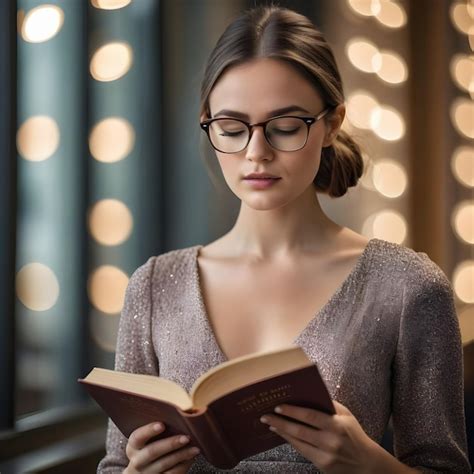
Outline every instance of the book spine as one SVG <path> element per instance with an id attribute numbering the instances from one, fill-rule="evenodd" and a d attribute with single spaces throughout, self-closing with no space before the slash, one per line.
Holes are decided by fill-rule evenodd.
<path id="1" fill-rule="evenodd" d="M 226 439 L 224 433 L 216 423 L 208 408 L 203 410 L 198 410 L 194 413 L 182 412 L 183 418 L 193 438 L 194 443 L 198 446 L 208 462 L 216 467 L 224 469 L 232 469 L 239 461 L 235 456 L 232 451 L 229 444 Z"/>

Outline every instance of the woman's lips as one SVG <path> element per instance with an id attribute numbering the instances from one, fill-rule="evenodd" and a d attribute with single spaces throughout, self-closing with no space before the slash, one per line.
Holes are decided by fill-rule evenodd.
<path id="1" fill-rule="evenodd" d="M 259 189 L 265 189 L 272 186 L 273 185 L 282 178 L 244 178 L 244 181 L 254 188 Z"/>

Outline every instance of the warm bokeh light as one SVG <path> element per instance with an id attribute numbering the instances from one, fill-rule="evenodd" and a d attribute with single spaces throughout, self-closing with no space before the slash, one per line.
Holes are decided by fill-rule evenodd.
<path id="1" fill-rule="evenodd" d="M 57 149 L 59 145 L 60 137 L 59 129 L 56 123 L 51 117 L 45 116 L 35 116 L 26 120 L 20 127 L 17 134 L 17 148 L 20 155 L 24 158 L 31 161 L 41 161 L 50 157 Z"/>
<path id="2" fill-rule="evenodd" d="M 461 89 L 469 92 L 472 96 L 474 93 L 474 55 L 467 55 L 459 54 L 454 56 L 451 62 L 450 67 L 451 75 L 454 81 Z"/>
<path id="3" fill-rule="evenodd" d="M 120 312 L 124 302 L 125 292 L 128 282 L 128 277 L 123 271 L 116 267 L 109 265 L 103 265 L 96 269 L 91 275 L 88 281 L 88 291 L 91 302 L 97 309 L 105 313 L 115 314 Z"/>
<path id="4" fill-rule="evenodd" d="M 110 246 L 114 245 L 118 245 L 124 242 L 130 235 L 133 225 L 133 218 L 131 213 L 127 206 L 122 202 L 116 199 L 103 199 L 94 204 L 90 212 L 88 222 L 91 235 L 101 244 Z"/>
<path id="5" fill-rule="evenodd" d="M 56 35 L 62 27 L 64 20 L 64 14 L 62 9 L 55 5 L 46 4 L 34 8 L 27 13 L 22 21 L 21 34 L 22 38 L 26 41 L 34 43 L 38 43 L 46 41 L 50 39 Z"/>
<path id="6" fill-rule="evenodd" d="M 364 223 L 362 228 L 362 232 L 365 236 L 370 238 L 374 237 L 400 244 L 404 243 L 407 233 L 407 224 L 405 219 L 401 214 L 396 211 L 390 210 L 384 210 L 368 217 Z"/>
<path id="7" fill-rule="evenodd" d="M 459 146 L 455 151 L 452 158 L 451 163 L 451 167 L 454 175 L 457 180 L 462 184 L 468 187 L 474 187 L 474 147 L 464 146 Z"/>
<path id="8" fill-rule="evenodd" d="M 373 179 L 373 172 L 374 166 L 373 161 L 366 153 L 362 153 L 362 155 L 364 166 L 364 170 L 362 175 L 359 181 L 362 186 L 366 189 L 373 191 L 375 190 Z"/>
<path id="9" fill-rule="evenodd" d="M 44 311 L 49 309 L 54 306 L 59 296 L 60 287 L 56 275 L 48 266 L 37 262 L 33 262 L 23 266 L 18 272 L 16 276 L 16 291 L 18 299 L 28 308 L 34 311 Z"/>
<path id="10" fill-rule="evenodd" d="M 453 274 L 453 278 L 452 279 L 455 293 L 460 300 L 466 303 L 474 303 L 474 260 L 467 260 L 460 263 L 456 268 Z"/>
<path id="11" fill-rule="evenodd" d="M 347 101 L 347 119 L 355 126 L 362 129 L 369 129 L 371 126 L 371 116 L 378 107 L 378 102 L 371 94 L 363 90 L 359 90 L 353 92 L 349 97 Z"/>
<path id="12" fill-rule="evenodd" d="M 119 314 L 112 315 L 103 313 L 93 309 L 90 313 L 89 321 L 90 327 L 89 325 L 91 336 L 98 347 L 108 352 L 115 352 L 116 343 L 118 332 L 119 318 Z"/>
<path id="13" fill-rule="evenodd" d="M 464 98 L 457 98 L 453 103 L 450 108 L 451 118 L 453 124 L 459 132 L 469 138 L 474 139 L 474 101 Z"/>
<path id="14" fill-rule="evenodd" d="M 467 344 L 472 341 L 474 341 L 474 305 L 469 305 L 462 309 L 459 313 L 459 321 L 462 340 L 462 344 Z"/>
<path id="15" fill-rule="evenodd" d="M 135 140 L 135 133 L 131 124 L 123 118 L 119 117 L 109 117 L 96 124 L 92 130 L 89 139 L 89 145 L 92 156 L 100 162 L 109 163 L 115 162 L 123 159 L 128 156 L 133 148 Z"/>
<path id="16" fill-rule="evenodd" d="M 394 198 L 401 196 L 405 191 L 407 184 L 407 174 L 403 166 L 392 160 L 385 159 L 377 161 L 374 165 L 373 174 L 373 180 L 376 190 L 385 197 Z"/>
<path id="17" fill-rule="evenodd" d="M 453 211 L 452 218 L 452 225 L 458 237 L 464 241 L 470 244 L 474 244 L 474 201 L 463 201 L 457 205 Z"/>
<path id="18" fill-rule="evenodd" d="M 407 23 L 407 16 L 405 11 L 403 7 L 399 4 L 393 1 L 389 0 L 380 0 L 380 6 L 379 10 L 375 15 L 376 19 L 385 26 L 391 28 L 399 28 L 403 26 Z"/>
<path id="19" fill-rule="evenodd" d="M 126 74 L 129 70 L 132 64 L 133 58 L 133 53 L 131 48 L 127 43 L 121 42 L 112 42 L 114 43 L 109 43 L 97 49 L 92 58 L 90 65 L 90 72 L 94 79 L 106 82 L 118 79 Z"/>
<path id="20" fill-rule="evenodd" d="M 353 38 L 346 44 L 346 54 L 353 65 L 361 71 L 370 73 L 378 71 L 381 66 L 381 62 L 378 47 L 370 41 L 364 38 Z"/>
<path id="21" fill-rule="evenodd" d="M 130 4 L 132 0 L 91 0 L 91 2 L 94 7 L 106 10 L 113 10 L 122 8 Z"/>
<path id="22" fill-rule="evenodd" d="M 408 76 L 408 69 L 406 64 L 402 57 L 395 53 L 387 51 L 381 51 L 378 56 L 380 64 L 379 68 L 375 70 L 376 74 L 384 81 L 393 84 L 397 84 L 406 81 Z"/>
<path id="23" fill-rule="evenodd" d="M 400 113 L 394 108 L 386 106 L 378 106 L 373 111 L 370 117 L 370 125 L 376 135 L 385 140 L 390 141 L 398 140 L 404 136 L 405 132 L 405 123 Z"/>
<path id="24" fill-rule="evenodd" d="M 472 34 L 474 31 L 474 6 L 469 4 L 465 1 L 463 2 L 452 2 L 450 9 L 450 13 L 451 19 L 455 27 L 461 32 L 465 34 Z"/>
<path id="25" fill-rule="evenodd" d="M 381 9 L 380 0 L 348 0 L 348 5 L 352 8 L 354 12 L 364 16 L 373 16 L 379 14 Z"/>

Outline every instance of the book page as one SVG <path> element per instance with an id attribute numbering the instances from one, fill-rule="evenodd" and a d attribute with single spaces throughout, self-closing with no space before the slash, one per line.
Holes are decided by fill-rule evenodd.
<path id="1" fill-rule="evenodd" d="M 220 364 L 199 377 L 194 383 L 190 393 L 194 408 L 204 408 L 216 399 L 241 387 L 275 375 L 281 373 L 313 365 L 304 352 L 299 346 L 291 345 L 278 350 L 259 352 L 243 356 Z"/>
<path id="2" fill-rule="evenodd" d="M 164 378 L 149 375 L 129 373 L 99 368 L 94 368 L 83 381 L 130 392 L 156 399 L 165 401 L 177 406 L 183 410 L 187 410 L 192 408 L 192 402 L 190 397 L 184 389 L 174 382 Z"/>

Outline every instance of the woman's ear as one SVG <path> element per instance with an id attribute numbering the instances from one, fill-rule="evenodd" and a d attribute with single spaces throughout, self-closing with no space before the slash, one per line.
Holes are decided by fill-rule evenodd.
<path id="1" fill-rule="evenodd" d="M 331 145 L 336 137 L 342 125 L 345 115 L 345 104 L 339 104 L 333 111 L 328 114 L 329 116 L 326 121 L 326 132 L 325 136 L 322 147 L 327 147 Z"/>

